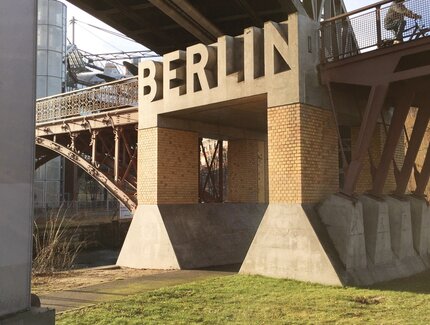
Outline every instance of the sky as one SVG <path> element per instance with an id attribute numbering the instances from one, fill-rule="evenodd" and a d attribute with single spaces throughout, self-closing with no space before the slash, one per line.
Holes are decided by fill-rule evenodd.
<path id="1" fill-rule="evenodd" d="M 67 5 L 68 35 L 69 40 L 72 41 L 72 29 L 70 25 L 70 22 L 73 16 L 79 21 L 75 26 L 75 42 L 79 49 L 95 54 L 110 53 L 115 52 L 145 50 L 144 46 L 132 41 L 128 41 L 88 26 L 83 23 L 85 23 L 98 26 L 109 30 L 116 31 L 114 29 L 73 5 L 64 0 L 59 0 Z M 379 2 L 372 0 L 344 0 L 348 10 L 349 11 L 374 3 Z"/>

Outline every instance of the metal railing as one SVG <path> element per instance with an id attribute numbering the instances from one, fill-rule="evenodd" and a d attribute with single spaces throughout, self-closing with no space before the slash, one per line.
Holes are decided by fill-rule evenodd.
<path id="1" fill-rule="evenodd" d="M 321 62 L 325 63 L 339 60 L 366 52 L 389 46 L 395 45 L 396 34 L 390 21 L 392 17 L 399 22 L 405 21 L 404 32 L 398 39 L 399 42 L 409 41 L 430 35 L 428 27 L 430 26 L 430 0 L 408 0 L 400 3 L 413 13 L 421 17 L 420 19 L 413 19 L 416 17 L 407 17 L 410 15 L 395 14 L 393 17 L 392 12 L 387 16 L 391 6 L 394 6 L 394 1 L 382 1 L 375 4 L 352 11 L 326 20 L 321 23 L 320 35 L 321 37 Z"/>
<path id="2" fill-rule="evenodd" d="M 138 81 L 137 77 L 133 77 L 112 82 L 102 84 L 91 87 L 40 99 L 36 103 L 36 123 L 38 123 L 75 116 L 83 116 L 117 108 L 126 107 L 137 106 L 138 102 Z"/>

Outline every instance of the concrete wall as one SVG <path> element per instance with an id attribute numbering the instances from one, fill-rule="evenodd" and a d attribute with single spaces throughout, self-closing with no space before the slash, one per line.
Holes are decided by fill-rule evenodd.
<path id="1" fill-rule="evenodd" d="M 35 78 L 36 16 L 36 0 L 1 0 L 0 5 L 0 69 L 1 73 L 0 90 L 0 119 L 1 123 L 0 132 L 0 290 L 0 316 L 25 310 L 30 307 L 30 283 L 31 261 L 32 225 L 32 204 L 33 196 L 32 189 L 34 166 L 34 136 Z"/>

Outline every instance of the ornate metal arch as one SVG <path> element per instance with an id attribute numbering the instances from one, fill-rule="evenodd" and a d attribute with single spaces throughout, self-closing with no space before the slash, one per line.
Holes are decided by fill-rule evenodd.
<path id="1" fill-rule="evenodd" d="M 35 143 L 39 146 L 44 147 L 57 153 L 61 155 L 83 169 L 86 172 L 104 187 L 115 197 L 122 203 L 132 212 L 134 212 L 137 206 L 135 197 L 131 197 L 127 194 L 103 173 L 90 163 L 88 162 L 78 154 L 70 149 L 51 140 L 44 138 L 40 137 L 36 137 Z"/>

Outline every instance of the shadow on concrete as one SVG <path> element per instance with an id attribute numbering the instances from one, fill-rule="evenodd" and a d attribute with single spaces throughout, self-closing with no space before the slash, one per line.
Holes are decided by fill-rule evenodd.
<path id="1" fill-rule="evenodd" d="M 160 205 L 158 207 L 177 259 L 181 269 L 198 269 L 214 265 L 235 265 L 243 262 L 267 208 L 268 204 L 222 203 L 217 204 L 202 204 Z"/>
<path id="2" fill-rule="evenodd" d="M 369 287 L 369 289 L 385 290 L 389 291 L 406 292 L 416 293 L 423 294 L 430 294 L 430 270 L 421 273 L 407 278 L 398 279 L 386 282 L 376 284 Z"/>

